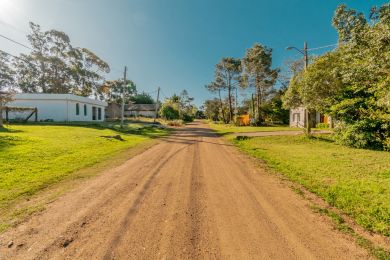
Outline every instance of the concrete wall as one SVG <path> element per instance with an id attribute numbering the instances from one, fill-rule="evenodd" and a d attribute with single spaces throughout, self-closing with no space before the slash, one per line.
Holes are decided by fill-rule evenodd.
<path id="1" fill-rule="evenodd" d="M 154 118 L 156 114 L 155 111 L 125 111 L 125 116 L 134 116 L 138 117 L 138 116 Z"/>

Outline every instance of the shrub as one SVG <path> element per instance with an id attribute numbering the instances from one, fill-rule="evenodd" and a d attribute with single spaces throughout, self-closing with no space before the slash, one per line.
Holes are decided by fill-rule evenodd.
<path id="1" fill-rule="evenodd" d="M 184 114 L 182 119 L 183 119 L 184 122 L 193 122 L 194 121 L 194 117 L 188 114 Z"/>
<path id="2" fill-rule="evenodd" d="M 167 120 L 172 120 L 179 119 L 180 115 L 179 110 L 174 107 L 173 105 L 169 104 L 163 104 L 163 106 L 161 108 L 160 113 L 163 118 Z"/>
<path id="3" fill-rule="evenodd" d="M 380 122 L 372 120 L 367 119 L 367 120 L 358 121 L 353 124 L 349 124 L 341 123 L 336 127 L 335 132 L 335 138 L 336 142 L 353 147 L 360 148 L 381 149 L 379 150 L 385 149 L 389 144 L 388 138 L 386 138 L 386 132 L 383 126 Z"/>
<path id="4" fill-rule="evenodd" d="M 325 123 L 318 123 L 316 126 L 316 128 L 325 129 L 329 128 L 329 124 Z"/>

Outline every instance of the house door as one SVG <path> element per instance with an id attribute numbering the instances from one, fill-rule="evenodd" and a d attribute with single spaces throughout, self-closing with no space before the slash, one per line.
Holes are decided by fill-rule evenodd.
<path id="1" fill-rule="evenodd" d="M 92 109 L 92 120 L 97 120 L 97 108 L 93 106 Z"/>

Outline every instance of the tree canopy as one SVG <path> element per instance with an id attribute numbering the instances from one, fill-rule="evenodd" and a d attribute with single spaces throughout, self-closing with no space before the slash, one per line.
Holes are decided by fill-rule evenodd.
<path id="1" fill-rule="evenodd" d="M 333 23 L 339 34 L 339 48 L 315 59 L 308 69 L 297 74 L 290 83 L 289 89 L 284 97 L 284 106 L 289 107 L 296 107 L 301 105 L 330 115 L 339 122 L 336 131 L 336 138 L 341 143 L 361 148 L 390 149 L 390 14 L 390 4 L 386 4 L 380 7 L 373 8 L 370 16 L 372 21 L 368 22 L 363 15 L 342 5 L 337 8 L 333 19 Z"/>
<path id="2" fill-rule="evenodd" d="M 105 74 L 110 72 L 110 67 L 106 62 L 93 52 L 85 48 L 78 47 L 74 47 L 71 43 L 69 36 L 64 32 L 56 30 L 43 31 L 39 25 L 31 22 L 30 25 L 31 32 L 26 36 L 31 46 L 31 52 L 27 54 L 22 54 L 13 60 L 13 66 L 15 73 L 14 77 L 17 88 L 26 93 L 34 93 L 38 92 L 47 93 L 70 93 L 83 96 L 98 95 L 98 89 L 103 83 Z"/>

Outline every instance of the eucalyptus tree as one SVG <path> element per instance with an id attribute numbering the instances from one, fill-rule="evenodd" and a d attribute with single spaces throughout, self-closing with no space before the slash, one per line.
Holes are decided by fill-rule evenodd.
<path id="1" fill-rule="evenodd" d="M 220 62 L 216 64 L 214 81 L 205 87 L 212 92 L 218 92 L 220 100 L 221 105 L 221 109 L 223 109 L 222 103 L 222 99 L 220 94 L 221 90 L 227 90 L 228 94 L 228 108 L 229 106 L 228 122 L 233 122 L 233 97 L 234 89 L 236 89 L 240 83 L 242 70 L 241 60 L 229 57 L 225 58 L 222 58 Z"/>
<path id="2" fill-rule="evenodd" d="M 98 88 L 97 93 L 98 97 L 102 100 L 105 100 L 109 102 L 113 102 L 119 104 L 123 103 L 122 102 L 122 96 L 124 96 L 124 103 L 127 104 L 131 102 L 132 102 L 132 98 L 136 95 L 137 92 L 136 85 L 133 81 L 129 80 L 128 79 L 124 87 L 123 80 L 124 79 L 119 79 L 117 80 L 110 80 L 106 81 Z"/>
<path id="3" fill-rule="evenodd" d="M 252 87 L 255 89 L 256 99 L 256 123 L 261 124 L 264 120 L 261 109 L 262 104 L 267 100 L 267 98 L 271 93 L 276 80 L 278 76 L 279 69 L 272 69 L 272 49 L 267 47 L 260 44 L 255 44 L 254 46 L 246 51 L 246 54 L 243 60 L 244 69 L 243 72 L 243 87 Z"/>
<path id="4" fill-rule="evenodd" d="M 12 94 L 11 90 L 13 86 L 14 82 L 14 72 L 11 67 L 10 64 L 10 57 L 5 53 L 1 51 L 0 52 L 0 127 L 3 127 L 3 108 L 7 102 L 9 102 L 12 98 Z"/>
<path id="5" fill-rule="evenodd" d="M 108 73 L 110 69 L 108 64 L 91 51 L 85 48 L 73 47 L 69 37 L 66 33 L 56 30 L 43 31 L 39 25 L 30 22 L 31 32 L 26 36 L 31 46 L 31 52 L 28 54 L 23 54 L 15 62 L 16 78 L 16 82 L 19 88 L 24 92 L 61 93 L 71 93 L 84 96 L 88 96 L 96 92 L 96 90 L 103 82 L 103 78 L 102 73 Z"/>

